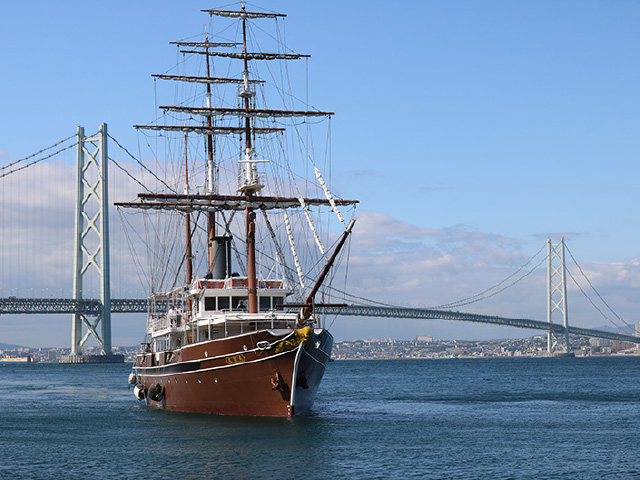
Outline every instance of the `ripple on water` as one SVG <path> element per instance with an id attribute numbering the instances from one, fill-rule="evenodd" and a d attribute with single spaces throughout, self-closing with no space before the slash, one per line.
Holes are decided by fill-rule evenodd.
<path id="1" fill-rule="evenodd" d="M 159 411 L 141 407 L 127 387 L 128 366 L 38 366 L 34 368 L 0 368 L 0 478 L 77 479 L 95 478 L 116 479 L 153 476 L 184 478 L 267 478 L 360 479 L 381 478 L 460 479 L 547 479 L 638 478 L 640 411 L 640 358 L 633 359 L 582 361 L 533 361 L 524 360 L 333 362 L 328 367 L 312 416 L 291 419 L 211 416 Z"/>

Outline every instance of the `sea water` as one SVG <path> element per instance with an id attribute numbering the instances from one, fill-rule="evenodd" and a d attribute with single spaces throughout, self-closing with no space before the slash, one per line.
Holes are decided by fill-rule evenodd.
<path id="1" fill-rule="evenodd" d="M 640 357 L 613 357 L 609 358 L 582 358 L 338 361 L 329 364 L 311 416 L 291 419 L 211 416 L 160 411 L 140 406 L 126 384 L 130 365 L 0 364 L 0 479 L 377 479 L 400 478 L 441 479 L 615 479 L 640 478 Z"/>

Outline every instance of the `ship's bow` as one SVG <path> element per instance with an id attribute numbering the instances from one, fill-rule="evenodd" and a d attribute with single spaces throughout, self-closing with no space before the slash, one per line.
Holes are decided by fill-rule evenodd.
<path id="1" fill-rule="evenodd" d="M 298 347 L 294 376 L 293 387 L 291 402 L 291 415 L 304 415 L 310 412 L 314 402 L 318 388 L 320 384 L 330 357 L 333 344 L 333 338 L 329 331 L 324 329 L 314 329 L 311 334 L 309 339 Z"/>

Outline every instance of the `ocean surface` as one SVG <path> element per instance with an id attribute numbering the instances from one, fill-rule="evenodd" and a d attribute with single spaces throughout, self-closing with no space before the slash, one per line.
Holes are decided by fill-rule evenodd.
<path id="1" fill-rule="evenodd" d="M 0 364 L 0 479 L 405 479 L 617 479 L 640 478 L 640 357 L 602 358 L 340 361 L 329 364 L 311 417 L 289 419 L 225 417 L 157 411 L 140 406 L 126 384 L 131 365 Z"/>

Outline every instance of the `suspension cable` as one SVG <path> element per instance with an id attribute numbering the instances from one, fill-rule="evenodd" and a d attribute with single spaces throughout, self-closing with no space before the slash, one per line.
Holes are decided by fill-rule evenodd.
<path id="1" fill-rule="evenodd" d="M 0 171 L 4 170 L 10 167 L 28 159 L 36 156 L 45 151 L 55 147 L 76 136 L 75 134 L 74 134 L 52 145 L 32 154 L 28 156 L 10 163 L 4 166 L 0 167 Z M 50 157 L 45 157 L 48 158 Z"/>
<path id="2" fill-rule="evenodd" d="M 42 158 L 38 159 L 9 171 L 1 175 L 0 174 L 0 178 L 3 178 L 7 176 L 29 167 L 42 161 L 50 158 L 64 151 L 74 147 L 78 144 L 76 142 L 66 147 L 61 149 L 60 149 Z M 20 161 L 33 157 L 35 154 L 15 162 L 9 165 L 14 165 Z M 0 168 L 0 170 L 7 168 L 8 166 Z"/>
<path id="3" fill-rule="evenodd" d="M 148 188 L 131 174 L 123 167 L 119 165 L 117 161 L 110 157 L 108 157 L 109 160 L 122 171 L 130 178 L 143 188 L 145 190 L 150 193 L 153 193 Z"/>
<path id="4" fill-rule="evenodd" d="M 575 259 L 570 250 L 565 243 L 565 247 L 569 253 L 574 263 L 578 268 L 580 272 L 587 282 L 591 288 L 599 298 L 614 316 L 624 323 L 628 328 L 634 331 L 634 328 L 616 313 L 595 288 L 582 269 Z M 594 303 L 587 295 L 582 288 L 578 283 L 570 272 L 569 273 L 571 277 L 578 287 L 583 294 L 589 301 L 600 313 L 603 317 L 611 322 L 614 326 L 619 327 L 612 320 L 603 313 L 601 309 L 597 307 Z"/>
<path id="5" fill-rule="evenodd" d="M 495 292 L 490 295 L 480 298 L 478 297 L 503 284 L 519 272 L 528 265 L 539 255 L 546 245 L 545 243 L 539 251 L 535 254 L 523 265 L 515 272 L 497 284 L 486 290 L 470 297 L 454 302 L 448 304 L 429 307 L 435 309 L 439 309 L 462 306 L 477 302 L 489 298 L 496 295 L 520 282 L 538 268 L 547 259 L 547 255 L 535 266 L 521 277 L 510 284 Z M 362 301 L 366 304 L 371 304 L 388 307 L 401 308 L 403 306 L 378 301 L 355 295 L 328 285 L 327 288 L 335 292 L 351 299 Z"/>
<path id="6" fill-rule="evenodd" d="M 492 297 L 498 294 L 515 285 L 531 274 L 535 270 L 547 259 L 546 255 L 541 261 L 530 270 L 519 278 L 510 284 L 496 291 L 489 295 L 466 302 L 459 302 L 446 305 L 431 307 L 433 308 L 444 309 L 442 308 L 456 307 L 463 306 L 478 302 Z"/>
<path id="7" fill-rule="evenodd" d="M 435 308 L 447 308 L 465 305 L 489 298 L 497 294 L 514 285 L 530 274 L 546 260 L 546 255 L 542 261 L 522 277 L 511 284 L 486 297 L 478 298 L 490 291 L 500 286 L 516 275 L 528 265 L 542 252 L 546 245 L 545 243 L 527 262 L 506 278 L 497 284 L 477 294 L 452 303 L 447 304 L 434 307 Z M 478 300 L 470 301 L 470 300 L 477 299 Z"/>

